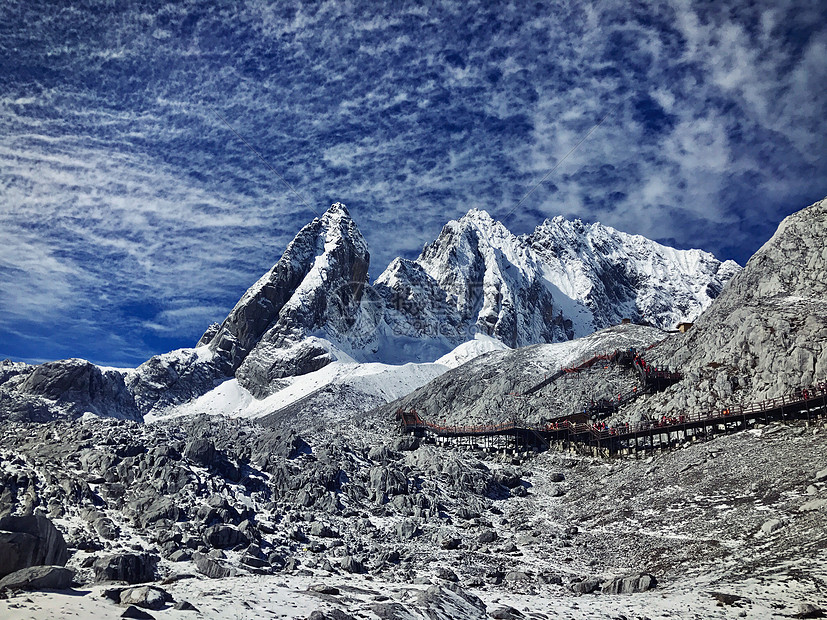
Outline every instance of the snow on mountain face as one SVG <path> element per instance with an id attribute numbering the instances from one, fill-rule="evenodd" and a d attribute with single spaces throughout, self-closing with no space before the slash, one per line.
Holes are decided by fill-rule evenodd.
<path id="1" fill-rule="evenodd" d="M 684 321 L 692 322 L 719 295 L 727 281 L 741 269 L 734 261 L 720 262 L 710 254 L 699 250 L 678 250 L 664 246 L 638 235 L 630 235 L 598 223 L 587 225 L 578 220 L 570 221 L 558 216 L 541 224 L 525 240 L 546 267 L 544 275 L 566 295 L 585 304 L 593 317 L 595 327 L 604 327 L 628 318 L 635 322 L 647 322 L 667 330 Z"/>
<path id="2" fill-rule="evenodd" d="M 674 250 L 639 236 L 632 236 L 598 224 L 587 225 L 559 217 L 541 224 L 531 235 L 517 237 L 483 211 L 472 210 L 459 220 L 448 222 L 437 239 L 426 246 L 416 261 L 395 260 L 376 282 L 375 288 L 386 298 L 385 290 L 391 290 L 394 299 L 404 300 L 387 308 L 383 319 L 393 334 L 422 338 L 425 333 L 434 334 L 453 345 L 470 340 L 476 332 L 491 336 L 511 347 L 571 340 L 627 319 L 671 329 L 680 321 L 693 321 L 721 291 L 724 285 L 740 268 L 732 261 L 721 262 L 701 250 Z"/>
<path id="3" fill-rule="evenodd" d="M 593 331 L 584 308 L 564 298 L 542 274 L 543 268 L 532 251 L 500 223 L 495 221 L 484 211 L 472 210 L 460 220 L 449 222 L 435 241 L 425 247 L 416 262 L 440 285 L 470 332 L 461 341 L 469 340 L 475 330 L 497 338 L 512 347 L 535 343 L 569 340 Z"/>
<path id="4" fill-rule="evenodd" d="M 369 254 L 367 244 L 343 204 L 336 203 L 322 216 L 304 227 L 288 246 L 278 263 L 246 292 L 221 325 L 211 326 L 199 342 L 214 353 L 205 370 L 159 359 L 129 380 L 144 413 L 163 414 L 163 408 L 185 402 L 187 398 L 162 399 L 159 391 L 172 384 L 189 399 L 208 392 L 221 376 L 237 378 L 238 385 L 259 400 L 285 389 L 289 378 L 319 371 L 333 361 L 401 363 L 434 361 L 481 335 L 490 339 L 488 345 L 461 349 L 451 366 L 484 349 L 568 341 L 628 318 L 670 328 L 680 319 L 693 319 L 717 293 L 737 266 L 716 261 L 711 255 L 696 250 L 679 251 L 596 224 L 589 226 L 559 218 L 543 224 L 530 236 L 517 237 L 483 211 L 473 210 L 458 220 L 449 222 L 435 241 L 427 245 L 417 260 L 395 259 L 370 287 L 368 280 Z"/>
<path id="5" fill-rule="evenodd" d="M 281 379 L 317 371 L 335 360 L 393 363 L 430 362 L 482 334 L 513 348 L 538 343 L 565 342 L 626 319 L 672 328 L 679 320 L 693 320 L 739 268 L 733 262 L 722 263 L 699 250 L 679 251 L 596 224 L 590 226 L 557 218 L 538 227 L 532 235 L 517 237 L 483 211 L 473 209 L 458 220 L 448 222 L 437 239 L 426 246 L 416 260 L 395 259 L 370 287 L 368 280 L 369 252 L 362 236 L 344 205 L 338 203 L 302 229 L 275 266 L 248 290 L 221 325 L 211 327 L 201 339 L 246 390 L 261 399 L 281 389 Z"/>
<path id="6" fill-rule="evenodd" d="M 305 226 L 290 244 L 277 264 L 248 290 L 220 326 L 207 331 L 200 341 L 218 354 L 229 359 L 240 383 L 259 396 L 266 396 L 273 381 L 280 377 L 304 374 L 322 367 L 334 359 L 326 343 L 304 339 L 313 332 L 321 330 L 334 337 L 346 335 L 356 322 L 362 293 L 366 284 L 370 257 L 365 241 L 344 205 L 336 202 L 324 215 Z"/>
<path id="7" fill-rule="evenodd" d="M 733 262 L 721 263 L 700 250 L 678 251 L 595 224 L 590 226 L 557 218 L 542 225 L 529 236 L 517 237 L 483 211 L 472 210 L 459 220 L 448 222 L 437 239 L 426 246 L 416 260 L 395 259 L 371 287 L 368 280 L 369 252 L 365 241 L 345 206 L 338 202 L 299 232 L 276 264 L 246 292 L 221 324 L 210 326 L 196 347 L 153 357 L 137 369 L 115 373 L 107 399 L 122 416 L 162 415 L 164 410 L 198 398 L 231 377 L 258 400 L 284 388 L 284 379 L 318 371 L 333 361 L 391 363 L 430 362 L 475 339 L 478 334 L 490 338 L 489 345 L 467 347 L 456 354 L 451 366 L 485 349 L 568 341 L 628 318 L 666 327 L 698 315 L 738 268 Z M 46 417 L 61 409 L 73 415 L 93 407 L 89 404 L 63 406 L 58 399 Z M 16 396 L 29 384 L 12 381 L 10 372 L 0 378 Z M 13 411 L 15 416 L 32 417 L 30 402 Z M 69 366 L 48 372 L 64 373 L 71 384 Z M 122 396 L 119 376 L 126 382 Z"/>

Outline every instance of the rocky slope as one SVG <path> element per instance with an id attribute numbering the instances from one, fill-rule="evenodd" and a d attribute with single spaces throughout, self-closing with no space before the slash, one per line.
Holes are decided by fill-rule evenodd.
<path id="1" fill-rule="evenodd" d="M 631 347 L 643 349 L 662 340 L 669 334 L 657 328 L 627 324 L 605 329 L 587 337 L 564 343 L 535 345 L 512 350 L 496 351 L 482 355 L 442 375 L 407 395 L 378 408 L 368 415 L 391 420 L 398 409 L 415 409 L 424 419 L 456 425 L 498 423 L 516 418 L 531 423 L 541 423 L 548 419 L 579 412 L 588 400 L 611 399 L 637 385 L 639 376 L 633 370 L 605 369 L 601 366 L 593 371 L 567 375 L 529 395 L 522 395 L 562 367 L 572 366 L 593 356 Z"/>
<path id="2" fill-rule="evenodd" d="M 823 427 L 773 425 L 648 458 L 609 462 L 567 454 L 512 455 L 463 452 L 388 436 L 388 421 L 366 420 L 300 438 L 288 428 L 268 429 L 238 420 L 199 417 L 148 425 L 89 417 L 73 422 L 50 422 L 36 426 L 8 423 L 0 443 L 0 516 L 45 513 L 64 537 L 77 591 L 71 596 L 25 594 L 0 601 L 2 617 L 47 617 L 54 599 L 62 612 L 117 618 L 131 601 L 172 617 L 189 603 L 205 617 L 263 617 L 368 618 L 503 618 L 734 617 L 745 611 L 757 617 L 796 614 L 800 605 L 826 606 L 823 515 L 827 502 L 827 438 Z M 131 585 L 151 585 L 136 593 Z"/>
<path id="3" fill-rule="evenodd" d="M 658 367 L 680 370 L 685 379 L 663 392 L 639 398 L 623 408 L 609 423 L 633 421 L 654 415 L 676 416 L 717 411 L 738 403 L 747 404 L 791 393 L 795 389 L 827 380 L 827 228 L 827 200 L 823 200 L 784 219 L 775 235 L 756 253 L 686 333 L 660 334 L 636 341 L 642 346 L 657 344 L 645 354 L 648 362 Z M 467 371 L 442 376 L 408 396 L 381 408 L 384 415 L 401 407 L 414 407 L 424 415 L 460 424 L 492 420 L 500 422 L 514 417 L 537 423 L 555 411 L 574 411 L 586 401 L 615 396 L 637 384 L 633 373 L 610 368 L 568 377 L 544 388 L 528 399 L 508 398 L 508 393 L 525 391 L 524 373 L 539 375 L 550 370 L 534 359 L 546 349 L 541 345 L 485 357 L 466 365 Z M 625 346 L 621 341 L 583 349 L 601 354 Z M 589 343 L 591 337 L 571 342 L 570 346 Z M 555 226 L 568 228 L 563 221 Z"/>
<path id="4" fill-rule="evenodd" d="M 684 381 L 630 410 L 629 415 L 634 415 L 643 407 L 654 408 L 665 413 L 714 411 L 738 402 L 749 403 L 790 393 L 795 388 L 827 380 L 827 248 L 827 200 L 822 200 L 786 218 L 773 236 L 748 262 L 744 270 L 735 277 L 688 333 L 673 336 L 650 353 L 660 363 L 681 368 L 686 376 Z"/>

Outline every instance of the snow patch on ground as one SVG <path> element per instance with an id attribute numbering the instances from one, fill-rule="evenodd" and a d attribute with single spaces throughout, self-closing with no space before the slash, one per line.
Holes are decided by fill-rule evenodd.
<path id="1" fill-rule="evenodd" d="M 246 418 L 260 418 L 290 405 L 323 389 L 345 385 L 367 395 L 381 398 L 386 402 L 402 397 L 445 372 L 449 366 L 436 363 L 393 365 L 374 363 L 336 362 L 329 364 L 320 370 L 300 376 L 285 379 L 286 386 L 263 400 L 257 400 L 235 379 L 228 380 L 201 397 L 187 403 L 170 408 L 159 414 L 145 416 L 145 421 L 150 422 L 188 415 L 207 414 Z"/>
<path id="2" fill-rule="evenodd" d="M 497 339 L 478 332 L 473 339 L 458 346 L 449 353 L 437 359 L 435 363 L 442 365 L 448 368 L 455 368 L 483 354 L 491 351 L 504 350 L 509 349 L 509 347 Z"/>

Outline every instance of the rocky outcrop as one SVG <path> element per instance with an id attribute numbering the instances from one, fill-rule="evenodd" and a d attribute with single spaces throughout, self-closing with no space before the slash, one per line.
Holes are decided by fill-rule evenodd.
<path id="1" fill-rule="evenodd" d="M 147 582 L 154 579 L 155 568 L 159 559 L 157 556 L 145 553 L 117 553 L 106 557 L 99 558 L 94 564 L 95 580 L 99 582 L 120 581 L 132 584 Z"/>
<path id="2" fill-rule="evenodd" d="M 297 344 L 310 332 L 323 329 L 333 338 L 346 338 L 358 319 L 360 299 L 366 283 L 370 256 L 365 242 L 344 204 L 336 203 L 322 216 L 304 227 L 289 245 L 276 265 L 249 289 L 218 328 L 211 327 L 199 341 L 221 357 L 228 360 L 241 384 L 257 395 L 267 395 L 271 381 L 280 377 L 306 373 L 319 368 L 333 359 L 325 349 L 301 347 L 287 362 L 279 352 Z"/>
<path id="3" fill-rule="evenodd" d="M 122 373 L 112 370 L 103 370 L 87 361 L 78 359 L 69 359 L 20 368 L 13 373 L 3 373 L 5 380 L 0 385 L 0 419 L 41 422 L 62 417 L 78 417 L 87 412 L 103 416 L 134 420 L 141 420 L 142 416 L 131 393 L 127 388 Z"/>
<path id="4" fill-rule="evenodd" d="M 8 516 L 0 519 L 0 578 L 19 570 L 33 566 L 50 565 L 64 566 L 68 558 L 68 550 L 62 535 L 47 517 L 36 515 L 30 516 Z"/>
<path id="5" fill-rule="evenodd" d="M 664 415 L 717 411 L 739 402 L 749 403 L 790 393 L 797 387 L 824 381 L 827 375 L 827 281 L 824 277 L 827 270 L 827 198 L 791 215 L 782 222 L 774 236 L 749 260 L 743 271 L 733 278 L 723 292 L 687 333 L 676 335 L 650 353 L 656 364 L 680 368 L 686 379 L 663 394 L 652 397 L 646 406 L 655 407 Z M 630 409 L 634 416 L 643 403 Z"/>
<path id="6" fill-rule="evenodd" d="M 657 580 L 652 574 L 642 573 L 641 574 L 615 578 L 602 586 L 602 592 L 612 594 L 626 594 L 647 591 L 657 586 Z"/>
<path id="7" fill-rule="evenodd" d="M 126 588 L 119 592 L 119 603 L 124 606 L 134 605 L 141 608 L 153 610 L 161 610 L 168 602 L 172 602 L 172 596 L 167 592 L 161 588 L 153 586 L 137 586 L 139 587 Z"/>
<path id="8" fill-rule="evenodd" d="M 234 576 L 237 572 L 235 568 L 227 566 L 216 560 L 208 556 L 196 552 L 193 556 L 193 560 L 198 571 L 199 572 L 210 578 L 219 579 Z"/>
<path id="9" fill-rule="evenodd" d="M 125 373 L 126 385 L 134 397 L 136 405 L 143 414 L 188 401 L 204 394 L 232 375 L 233 368 L 228 360 L 204 347 L 193 349 L 181 349 L 152 357 L 133 371 Z"/>
<path id="10" fill-rule="evenodd" d="M 18 570 L 0 579 L 0 591 L 7 589 L 17 589 L 38 590 L 45 589 L 60 590 L 70 588 L 76 571 L 60 566 L 54 566 L 44 565 L 42 566 L 34 566 Z"/>

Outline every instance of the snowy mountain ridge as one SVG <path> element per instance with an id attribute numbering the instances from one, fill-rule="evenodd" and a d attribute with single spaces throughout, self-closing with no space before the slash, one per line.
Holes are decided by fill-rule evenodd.
<path id="1" fill-rule="evenodd" d="M 469 360 L 485 350 L 571 341 L 627 319 L 660 328 L 673 328 L 678 321 L 695 319 L 740 268 L 731 261 L 721 262 L 701 250 L 677 250 L 604 226 L 557 218 L 543 223 L 528 235 L 517 236 L 483 210 L 473 209 L 457 220 L 450 220 L 414 261 L 397 257 L 371 284 L 368 272 L 370 260 L 368 245 L 344 204 L 336 203 L 300 230 L 275 265 L 249 288 L 221 323 L 210 326 L 195 347 L 155 356 L 134 370 L 82 380 L 92 385 L 102 384 L 128 416 L 157 415 L 199 398 L 230 378 L 255 399 L 264 400 L 292 384 L 292 378 L 316 372 L 332 363 L 427 364 L 441 359 L 433 368 L 446 369 Z M 90 410 L 84 389 L 76 389 L 67 364 L 56 363 L 37 371 L 50 381 L 49 398 L 27 388 L 29 370 L 16 370 L 1 387 L 11 395 L 4 407 L 13 419 L 46 418 Z M 402 382 L 413 390 L 428 378 L 418 372 L 415 379 Z"/>
<path id="2" fill-rule="evenodd" d="M 415 261 L 395 260 L 377 280 L 374 287 L 388 287 L 415 307 L 428 307 L 424 317 L 431 322 L 437 313 L 452 330 L 443 330 L 443 335 L 458 335 L 450 344 L 466 341 L 475 331 L 497 338 L 512 348 L 546 342 L 559 342 L 579 337 L 628 319 L 669 330 L 682 321 L 694 321 L 741 268 L 732 261 L 721 262 L 702 250 L 676 250 L 639 236 L 626 234 L 598 223 L 587 225 L 578 220 L 569 221 L 559 216 L 540 225 L 529 235 L 517 236 L 483 210 L 472 209 L 462 218 L 448 222 L 436 240 L 426 245 Z M 406 326 L 423 316 L 391 311 L 389 325 Z"/>

